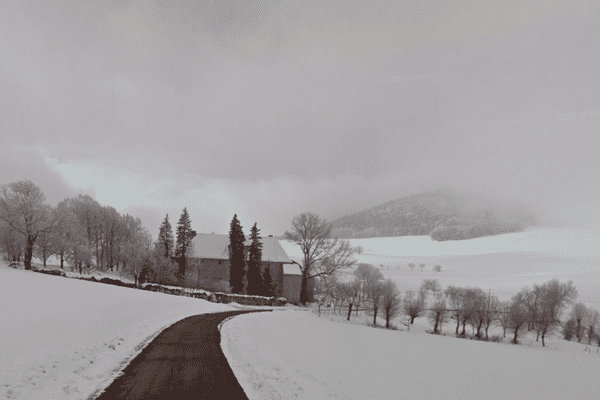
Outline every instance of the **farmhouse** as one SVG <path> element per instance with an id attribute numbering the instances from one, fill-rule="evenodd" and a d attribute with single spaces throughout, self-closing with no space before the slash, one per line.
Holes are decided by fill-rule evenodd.
<path id="1" fill-rule="evenodd" d="M 268 265 L 272 279 L 277 285 L 281 292 L 281 296 L 286 298 L 288 302 L 299 302 L 301 286 L 302 274 L 299 265 L 290 259 L 280 244 L 277 238 L 271 236 L 262 238 L 263 247 L 262 254 L 262 272 Z M 199 234 L 193 239 L 194 256 L 200 272 L 204 278 L 229 282 L 229 257 L 229 236 L 218 234 Z M 249 239 L 245 244 L 245 258 L 248 259 L 248 251 L 250 244 Z M 309 282 L 309 301 L 312 301 L 312 282 Z"/>

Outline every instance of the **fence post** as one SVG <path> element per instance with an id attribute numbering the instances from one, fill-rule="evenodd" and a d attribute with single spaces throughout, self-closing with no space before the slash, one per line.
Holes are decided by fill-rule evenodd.
<path id="1" fill-rule="evenodd" d="M 320 310 L 321 304 L 319 300 L 318 303 L 318 315 L 320 318 L 321 313 Z"/>

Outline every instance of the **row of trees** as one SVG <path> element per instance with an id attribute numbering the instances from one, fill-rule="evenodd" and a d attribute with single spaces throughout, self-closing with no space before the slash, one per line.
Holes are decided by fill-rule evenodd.
<path id="1" fill-rule="evenodd" d="M 30 181 L 26 180 L 10 183 L 2 187 L 0 195 L 0 245 L 6 259 L 13 261 L 23 261 L 25 269 L 31 269 L 31 261 L 34 256 L 41 259 L 45 267 L 47 259 L 54 255 L 59 258 L 61 269 L 67 261 L 81 272 L 94 264 L 98 268 L 109 270 L 122 269 L 141 270 L 152 242 L 150 233 L 143 227 L 140 219 L 127 215 L 120 215 L 113 207 L 102 206 L 88 195 L 65 199 L 53 207 L 46 205 L 44 192 Z"/>
<path id="2" fill-rule="evenodd" d="M 10 183 L 2 187 L 0 193 L 0 248 L 8 261 L 23 261 L 25 269 L 31 269 L 33 256 L 40 259 L 45 267 L 49 257 L 57 256 L 63 269 L 66 262 L 81 273 L 88 272 L 92 267 L 106 271 L 117 271 L 132 277 L 136 283 L 145 281 L 166 284 L 184 281 L 188 259 L 192 252 L 192 240 L 197 233 L 191 229 L 191 222 L 187 209 L 184 208 L 176 228 L 175 238 L 167 215 L 161 226 L 157 242 L 153 243 L 151 235 L 139 219 L 127 214 L 121 215 L 111 206 L 103 206 L 86 194 L 72 198 L 66 198 L 53 207 L 45 203 L 45 196 L 41 189 L 29 180 Z"/>
<path id="3" fill-rule="evenodd" d="M 402 311 L 400 292 L 395 282 L 390 279 L 384 279 L 383 275 L 380 270 L 370 264 L 359 263 L 353 273 L 351 280 L 339 280 L 339 274 L 331 275 L 324 279 L 321 291 L 325 301 L 331 300 L 333 304 L 333 312 L 337 308 L 341 311 L 343 306 L 348 305 L 347 319 L 350 320 L 353 309 L 357 314 L 361 307 L 368 310 L 373 317 L 373 325 L 376 325 L 377 315 L 382 315 L 386 322 L 386 328 L 390 328 L 391 322 Z"/>
<path id="4" fill-rule="evenodd" d="M 502 326 L 504 338 L 507 331 L 513 332 L 513 343 L 518 343 L 518 334 L 525 329 L 536 332 L 536 341 L 541 340 L 544 347 L 546 336 L 562 326 L 565 339 L 576 337 L 579 342 L 586 339 L 589 344 L 596 340 L 600 347 L 600 313 L 596 310 L 588 308 L 582 303 L 574 304 L 566 320 L 562 322 L 568 307 L 572 305 L 577 296 L 577 291 L 572 281 L 562 283 L 555 279 L 540 285 L 536 284 L 531 288 L 524 288 L 507 301 L 501 301 L 497 296 L 478 288 L 449 286 L 444 290 L 436 279 L 425 279 L 418 290 L 407 290 L 402 297 L 395 283 L 389 279 L 385 280 L 380 271 L 370 264 L 359 264 L 352 274 L 352 279 L 341 281 L 335 277 L 331 277 L 323 284 L 322 291 L 324 299 L 333 303 L 333 311 L 348 307 L 347 319 L 350 319 L 353 307 L 357 314 L 361 307 L 372 315 L 374 326 L 378 315 L 383 315 L 386 321 L 386 327 L 390 328 L 390 320 L 402 314 L 406 316 L 406 325 L 409 329 L 417 317 L 426 317 L 432 325 L 432 332 L 437 334 L 441 333 L 443 325 L 453 320 L 455 324 L 454 333 L 459 336 L 466 336 L 466 326 L 471 325 L 475 338 L 488 340 L 490 326 Z"/>

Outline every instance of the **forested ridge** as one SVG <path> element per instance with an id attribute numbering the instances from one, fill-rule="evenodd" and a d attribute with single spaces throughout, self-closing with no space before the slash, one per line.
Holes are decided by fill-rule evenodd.
<path id="1" fill-rule="evenodd" d="M 491 235 L 521 231 L 535 223 L 534 215 L 524 208 L 519 206 L 501 207 L 489 204 L 482 200 L 463 195 L 452 189 L 445 188 L 438 190 L 421 193 L 392 200 L 363 211 L 336 219 L 332 223 L 334 233 L 341 238 L 359 238 L 428 235 L 435 240 L 461 240 Z"/>

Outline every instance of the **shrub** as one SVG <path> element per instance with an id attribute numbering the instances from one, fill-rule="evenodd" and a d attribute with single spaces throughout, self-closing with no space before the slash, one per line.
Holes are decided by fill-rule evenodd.
<path id="1" fill-rule="evenodd" d="M 497 343 L 501 343 L 503 340 L 503 339 L 502 335 L 493 335 L 489 337 L 489 341 Z"/>

